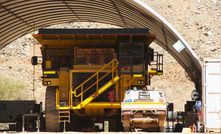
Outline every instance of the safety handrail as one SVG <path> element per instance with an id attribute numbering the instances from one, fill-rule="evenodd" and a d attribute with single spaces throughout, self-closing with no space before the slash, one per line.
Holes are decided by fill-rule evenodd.
<path id="1" fill-rule="evenodd" d="M 58 89 L 56 89 L 56 108 L 58 109 L 60 104 L 58 103 L 60 102 L 59 93 Z"/>
<path id="2" fill-rule="evenodd" d="M 126 76 L 122 76 L 120 77 L 121 79 L 121 85 L 123 85 L 123 78 L 129 78 L 129 82 L 127 82 L 127 84 L 128 90 L 130 88 L 131 84 L 135 79 L 135 77 L 131 77 L 130 75 L 128 76 L 127 74 Z M 125 87 L 121 86 L 121 91 L 120 89 L 121 93 L 120 101 L 123 102 L 123 101 L 125 90 L 123 90 L 123 87 L 125 89 Z"/>
<path id="3" fill-rule="evenodd" d="M 163 55 L 162 54 L 158 54 L 158 52 L 154 52 L 150 53 L 149 52 L 146 54 L 153 54 L 153 58 L 154 56 L 153 61 L 150 61 L 151 69 L 155 71 L 155 73 L 162 72 L 163 72 Z M 149 55 L 146 55 L 146 59 L 149 59 L 148 56 Z"/>
<path id="4" fill-rule="evenodd" d="M 112 73 L 112 81 L 114 78 L 114 72 L 117 68 L 119 63 L 118 63 L 117 59 L 114 59 L 111 61 L 102 68 L 97 72 L 81 84 L 77 87 L 76 87 L 72 93 L 73 94 L 74 92 L 75 97 L 77 97 L 81 96 L 81 103 L 83 100 L 83 94 L 92 87 L 96 84 L 97 84 L 97 88 L 96 88 L 98 91 L 98 82 L 108 75 L 108 74 Z M 97 81 L 90 86 L 88 88 L 83 91 L 83 85 L 93 78 L 95 77 L 96 75 L 97 77 Z M 98 78 L 99 78 L 98 74 L 110 65 L 111 63 L 112 65 L 112 67 L 110 71 L 106 73 L 106 74 L 99 79 Z M 77 95 L 76 96 L 76 92 L 81 86 L 81 93 Z M 115 63 L 117 64 L 114 64 Z"/>
<path id="5" fill-rule="evenodd" d="M 69 92 L 69 106 L 73 107 L 71 106 L 73 106 L 73 102 L 72 97 L 73 99 L 72 91 L 72 87 L 71 90 Z"/>

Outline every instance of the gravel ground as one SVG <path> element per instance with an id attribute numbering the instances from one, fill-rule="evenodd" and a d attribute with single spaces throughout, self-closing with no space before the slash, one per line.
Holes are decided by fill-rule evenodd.
<path id="1" fill-rule="evenodd" d="M 154 132 L 61 132 L 57 133 L 53 132 L 21 132 L 19 133 L 19 132 L 15 134 L 133 134 L 137 133 L 142 134 L 167 134 L 169 133 L 165 133 L 159 132 L 160 133 Z M 193 134 L 191 133 L 181 133 L 184 134 Z M 7 132 L 12 134 L 16 132 Z M 171 133 L 174 134 L 181 134 L 179 133 Z M 205 133 L 200 133 L 203 134 Z M 209 134 L 211 133 L 206 133 Z"/>

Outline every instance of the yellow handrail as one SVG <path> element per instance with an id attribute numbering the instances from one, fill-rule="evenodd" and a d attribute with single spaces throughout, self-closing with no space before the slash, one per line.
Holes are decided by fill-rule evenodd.
<path id="1" fill-rule="evenodd" d="M 69 105 L 67 106 L 71 107 L 72 106 L 71 103 L 72 102 L 71 99 L 72 94 L 71 93 L 72 87 L 71 90 L 69 92 Z"/>
<path id="2" fill-rule="evenodd" d="M 127 85 L 128 89 L 131 85 L 131 84 L 135 79 L 136 78 L 129 76 L 131 75 L 128 75 L 124 76 L 126 75 L 122 76 L 120 77 L 121 79 L 120 83 L 121 82 L 121 86 L 120 91 L 121 92 L 120 101 L 122 102 L 124 97 L 125 89 L 126 88 L 122 86 L 123 84 L 124 86 L 123 82 L 123 78 L 127 78 L 128 76 L 129 80 L 127 83 Z"/>
<path id="3" fill-rule="evenodd" d="M 57 88 L 56 91 L 56 108 L 58 109 L 60 104 L 58 103 L 60 102 L 59 97 L 59 92 Z"/>
<path id="4" fill-rule="evenodd" d="M 114 59 L 111 61 L 97 72 L 85 81 L 80 85 L 74 89 L 75 90 L 71 93 L 73 94 L 74 92 L 75 97 L 77 97 L 81 96 L 81 103 L 83 100 L 83 93 L 84 93 L 96 84 L 97 84 L 97 91 L 98 89 L 98 82 L 108 75 L 108 74 L 112 73 L 112 80 L 114 77 L 114 70 L 117 69 L 119 63 L 118 63 L 117 59 Z M 83 91 L 83 85 L 93 78 L 93 77 L 97 76 L 97 81 L 90 86 L 86 89 Z M 112 68 L 111 70 L 99 79 L 98 80 L 99 76 L 98 76 L 100 72 L 110 65 L 111 64 L 112 64 L 111 68 Z M 81 93 L 77 95 L 76 96 L 76 92 L 81 86 Z M 115 66 L 114 68 L 114 63 L 116 63 Z"/>

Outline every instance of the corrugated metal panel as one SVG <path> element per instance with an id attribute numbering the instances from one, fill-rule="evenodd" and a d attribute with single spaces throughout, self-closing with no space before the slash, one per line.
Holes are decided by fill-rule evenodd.
<path id="1" fill-rule="evenodd" d="M 219 60 L 207 60 L 207 58 L 204 62 L 203 67 L 203 103 L 202 107 L 203 115 L 203 122 L 205 129 L 205 131 L 209 131 L 216 130 L 220 131 L 221 129 L 221 83 L 220 85 L 221 77 L 221 61 Z"/>

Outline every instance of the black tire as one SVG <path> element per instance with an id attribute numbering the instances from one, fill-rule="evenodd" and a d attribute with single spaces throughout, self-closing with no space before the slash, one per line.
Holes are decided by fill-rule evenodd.
<path id="1" fill-rule="evenodd" d="M 45 119 L 46 131 L 49 132 L 56 132 L 60 131 L 59 114 L 57 109 L 56 111 L 56 87 L 47 87 L 46 91 L 45 110 Z"/>
<path id="2" fill-rule="evenodd" d="M 165 132 L 165 127 L 159 127 L 158 130 L 159 128 L 159 132 Z"/>
<path id="3" fill-rule="evenodd" d="M 124 132 L 131 132 L 131 131 L 130 127 L 124 127 Z"/>

